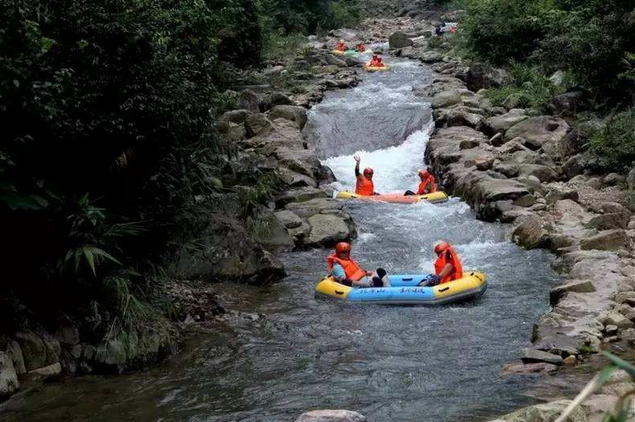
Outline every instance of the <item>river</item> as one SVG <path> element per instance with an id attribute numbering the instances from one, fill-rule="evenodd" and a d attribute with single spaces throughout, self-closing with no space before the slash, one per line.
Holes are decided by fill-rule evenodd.
<path id="1" fill-rule="evenodd" d="M 398 307 L 350 305 L 314 297 L 314 285 L 325 274 L 325 258 L 329 251 L 317 250 L 291 253 L 283 257 L 290 274 L 282 283 L 266 287 L 218 285 L 226 307 L 239 312 L 228 324 L 219 322 L 217 331 L 191 340 L 181 355 L 159 367 L 140 373 L 116 377 L 86 376 L 28 394 L 20 411 L 6 415 L 6 421 L 251 421 L 293 421 L 302 412 L 318 408 L 343 408 L 362 412 L 370 422 L 389 421 L 434 422 L 483 420 L 532 402 L 527 393 L 533 384 L 529 378 L 499 376 L 503 364 L 519 356 L 523 347 L 528 346 L 534 321 L 548 309 L 548 292 L 557 280 L 549 265 L 553 257 L 544 251 L 523 251 L 509 241 L 505 225 L 479 222 L 466 204 L 454 198 L 445 204 L 396 205 L 376 203 L 350 203 L 346 206 L 359 227 L 359 237 L 353 244 L 353 257 L 371 269 L 379 265 L 394 273 L 428 273 L 433 263 L 432 243 L 443 238 L 454 244 L 466 268 L 487 273 L 490 289 L 476 302 L 440 307 Z M 410 60 L 391 59 L 391 72 L 368 74 L 357 88 L 329 93 L 324 101 L 311 110 L 306 134 L 338 178 L 336 189 L 353 188 L 354 153 L 362 156 L 362 167 L 374 167 L 376 190 L 384 192 L 417 188 L 417 170 L 423 166 L 423 155 L 431 124 L 429 104 L 413 95 L 411 86 L 431 81 L 427 69 Z"/>

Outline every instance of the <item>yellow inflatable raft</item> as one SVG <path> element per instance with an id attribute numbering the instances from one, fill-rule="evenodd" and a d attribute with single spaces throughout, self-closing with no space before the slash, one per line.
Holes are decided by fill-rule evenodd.
<path id="1" fill-rule="evenodd" d="M 343 56 L 344 55 L 346 54 L 345 51 L 336 50 L 332 50 L 332 54 L 339 55 Z"/>
<path id="2" fill-rule="evenodd" d="M 385 65 L 383 66 L 371 66 L 367 64 L 366 63 L 363 67 L 365 70 L 369 72 L 386 71 L 390 70 L 390 66 Z"/>
<path id="3" fill-rule="evenodd" d="M 388 193 L 386 194 L 369 196 L 359 195 L 352 192 L 344 191 L 334 193 L 334 197 L 342 199 L 353 199 L 384 202 L 409 204 L 423 201 L 427 201 L 431 203 L 436 203 L 448 201 L 448 196 L 444 191 L 439 191 L 424 195 L 418 195 L 404 196 L 403 193 Z"/>
<path id="4" fill-rule="evenodd" d="M 487 282 L 485 274 L 478 272 L 468 272 L 464 272 L 464 278 L 431 287 L 421 287 L 417 286 L 427 275 L 399 275 L 389 276 L 391 287 L 372 288 L 355 288 L 346 286 L 336 282 L 331 276 L 327 276 L 318 283 L 315 289 L 316 293 L 348 302 L 357 303 L 371 303 L 409 305 L 438 305 L 459 302 L 477 298 L 487 290 Z"/>

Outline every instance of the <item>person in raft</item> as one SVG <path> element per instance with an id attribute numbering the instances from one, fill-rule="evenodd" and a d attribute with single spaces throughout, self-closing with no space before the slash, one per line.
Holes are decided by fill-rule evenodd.
<path id="1" fill-rule="evenodd" d="M 358 52 L 365 52 L 366 50 L 366 48 L 364 44 L 363 43 L 359 43 L 358 45 L 357 43 L 356 50 Z"/>
<path id="2" fill-rule="evenodd" d="M 374 172 L 372 168 L 365 168 L 362 175 L 359 170 L 361 160 L 359 156 L 354 156 L 356 163 L 355 169 L 356 185 L 355 192 L 356 194 L 365 196 L 378 195 L 374 189 L 374 184 L 372 179 Z"/>
<path id="3" fill-rule="evenodd" d="M 381 53 L 382 52 L 373 52 L 373 55 L 369 63 L 369 66 L 374 67 L 381 67 L 385 66 L 382 60 Z"/>
<path id="4" fill-rule="evenodd" d="M 336 47 L 336 50 L 344 52 L 346 50 L 346 46 L 342 40 L 339 40 Z"/>
<path id="5" fill-rule="evenodd" d="M 421 180 L 416 193 L 408 189 L 404 194 L 404 196 L 420 195 L 424 195 L 430 193 L 436 192 L 436 186 L 435 179 L 431 172 L 431 168 L 427 168 L 429 169 L 419 171 L 418 174 Z"/>
<path id="6" fill-rule="evenodd" d="M 341 242 L 336 245 L 335 252 L 327 257 L 327 263 L 330 273 L 338 283 L 352 287 L 390 287 L 390 283 L 388 279 L 386 271 L 380 267 L 374 272 L 368 272 L 361 268 L 357 262 L 350 257 L 351 245 L 346 242 Z"/>
<path id="7" fill-rule="evenodd" d="M 463 270 L 462 265 L 453 247 L 448 243 L 444 241 L 437 241 L 434 246 L 434 251 L 437 256 L 437 258 L 434 264 L 435 274 L 431 274 L 418 285 L 420 286 L 433 286 L 459 279 L 463 277 Z"/>

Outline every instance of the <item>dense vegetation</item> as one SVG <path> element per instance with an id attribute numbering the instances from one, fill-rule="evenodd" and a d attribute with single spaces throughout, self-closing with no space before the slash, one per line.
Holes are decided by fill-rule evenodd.
<path id="1" fill-rule="evenodd" d="M 261 3 L 253 0 L 111 0 L 0 0 L 0 118 L 3 136 L 0 146 L 0 224 L 3 276 L 0 285 L 0 321 L 4 324 L 27 317 L 26 309 L 45 315 L 62 310 L 73 310 L 95 298 L 116 313 L 135 305 L 140 314 L 149 307 L 145 303 L 161 291 L 161 263 L 176 242 L 186 241 L 188 230 L 195 230 L 201 213 L 196 210 L 195 196 L 227 188 L 219 179 L 222 165 L 233 151 L 214 131 L 214 118 L 233 103 L 223 90 L 231 83 L 232 67 L 261 66 L 264 46 L 273 37 L 337 26 L 346 19 L 356 19 L 356 0 L 266 0 Z"/>
<path id="2" fill-rule="evenodd" d="M 594 137 L 593 148 L 611 166 L 628 167 L 634 159 L 635 137 L 631 129 L 634 123 L 624 123 L 634 115 L 629 109 L 635 101 L 635 4 L 630 0 L 466 0 L 461 2 L 467 13 L 462 22 L 464 46 L 473 57 L 499 65 L 510 65 L 517 71 L 511 85 L 491 94 L 501 103 L 500 97 L 514 92 L 522 97 L 522 105 L 541 109 L 557 90 L 545 77 L 558 70 L 564 71 L 567 84 L 571 88 L 583 91 L 591 110 L 601 114 L 617 114 L 611 118 L 619 122 L 624 131 L 605 131 Z M 527 70 L 519 77 L 518 69 L 523 67 Z M 617 153 L 612 147 L 620 144 Z M 527 71 L 536 74 L 529 78 Z"/>

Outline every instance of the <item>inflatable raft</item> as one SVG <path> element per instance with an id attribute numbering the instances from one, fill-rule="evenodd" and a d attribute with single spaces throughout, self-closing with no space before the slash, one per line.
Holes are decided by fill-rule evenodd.
<path id="1" fill-rule="evenodd" d="M 392 287 L 372 288 L 355 288 L 346 286 L 336 282 L 331 276 L 327 276 L 316 285 L 316 293 L 348 302 L 361 303 L 370 303 L 404 305 L 439 305 L 464 301 L 477 298 L 483 294 L 487 288 L 486 276 L 479 272 L 466 272 L 463 278 L 431 287 L 420 287 L 416 286 L 428 275 L 399 275 L 389 276 Z"/>
<path id="2" fill-rule="evenodd" d="M 346 54 L 346 52 L 344 51 L 336 50 L 332 50 L 332 54 L 336 55 L 340 55 L 342 56 Z"/>
<path id="3" fill-rule="evenodd" d="M 367 64 L 366 64 L 363 66 L 365 70 L 369 72 L 386 71 L 390 70 L 390 67 L 386 65 L 382 66 L 371 66 Z"/>
<path id="4" fill-rule="evenodd" d="M 422 201 L 427 201 L 431 203 L 436 203 L 448 201 L 448 196 L 444 191 L 439 191 L 424 195 L 418 195 L 404 196 L 403 193 L 390 193 L 379 195 L 368 196 L 360 195 L 346 191 L 337 192 L 337 190 L 334 195 L 335 198 L 344 199 L 353 199 L 384 202 L 408 204 L 421 202 Z"/>

